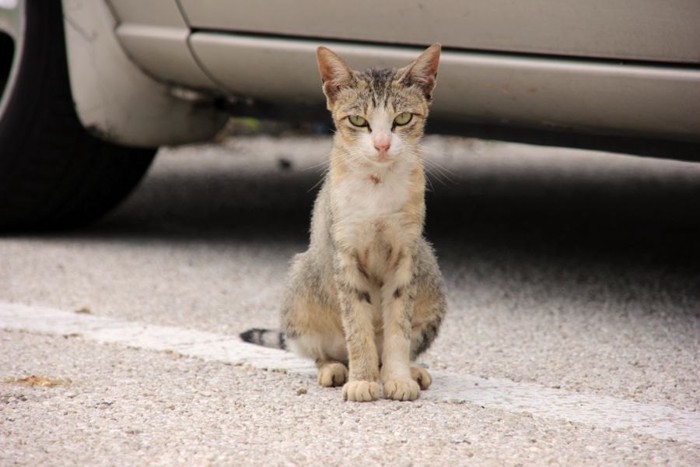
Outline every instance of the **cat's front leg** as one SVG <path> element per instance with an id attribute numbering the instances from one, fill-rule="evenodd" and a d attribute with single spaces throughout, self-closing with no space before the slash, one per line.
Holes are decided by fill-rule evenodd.
<path id="1" fill-rule="evenodd" d="M 384 397 L 395 400 L 410 401 L 417 399 L 420 394 L 420 386 L 413 376 L 410 361 L 412 327 L 411 323 L 414 308 L 416 287 L 412 282 L 406 285 L 393 285 L 383 290 L 383 318 L 384 322 L 383 335 L 382 368 L 381 378 L 384 386 Z"/>
<path id="2" fill-rule="evenodd" d="M 350 401 L 375 401 L 381 396 L 381 387 L 379 383 L 379 358 L 374 338 L 375 333 L 372 319 L 373 307 L 368 287 L 360 269 L 353 258 L 350 256 L 338 258 L 338 266 L 336 274 L 343 324 L 348 354 L 348 382 L 344 385 L 342 390 L 344 399 Z"/>

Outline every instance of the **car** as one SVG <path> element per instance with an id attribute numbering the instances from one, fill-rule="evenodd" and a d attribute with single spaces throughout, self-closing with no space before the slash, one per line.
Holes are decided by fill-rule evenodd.
<path id="1" fill-rule="evenodd" d="M 158 147 L 210 140 L 232 115 L 295 120 L 326 119 L 314 51 L 321 44 L 338 51 L 355 68 L 405 64 L 429 43 L 442 42 L 443 51 L 429 132 L 451 132 L 482 138 L 605 150 L 647 156 L 700 161 L 700 1 L 563 0 L 469 0 L 323 2 L 319 0 L 226 1 L 222 0 L 0 0 L 0 229 L 70 228 L 97 218 L 119 203 L 137 184 L 148 168 Z"/>

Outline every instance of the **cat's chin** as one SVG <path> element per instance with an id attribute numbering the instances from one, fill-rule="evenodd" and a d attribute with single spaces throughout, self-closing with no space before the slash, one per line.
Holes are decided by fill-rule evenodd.
<path id="1" fill-rule="evenodd" d="M 372 173 L 376 173 L 385 174 L 392 171 L 396 164 L 396 160 L 393 159 L 380 161 L 376 159 L 368 160 L 365 165 L 365 169 Z"/>
<path id="2" fill-rule="evenodd" d="M 374 154 L 370 155 L 366 155 L 365 159 L 371 166 L 375 167 L 388 168 L 396 163 L 397 159 L 394 155 L 381 155 Z"/>

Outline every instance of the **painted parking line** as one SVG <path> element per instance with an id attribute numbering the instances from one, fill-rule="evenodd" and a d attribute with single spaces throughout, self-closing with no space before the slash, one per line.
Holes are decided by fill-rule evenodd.
<path id="1" fill-rule="evenodd" d="M 534 416 L 569 421 L 602 428 L 621 429 L 662 439 L 671 439 L 700 445 L 700 413 L 654 404 L 646 404 L 605 396 L 577 393 L 545 387 L 534 383 L 519 383 L 504 379 L 486 378 L 447 372 L 433 371 L 433 386 L 422 394 L 423 399 L 450 402 L 464 402 L 515 413 L 528 413 Z M 222 362 L 238 365 L 249 365 L 257 369 L 280 370 L 304 374 L 315 374 L 314 364 L 290 353 L 244 343 L 235 336 L 150 324 L 69 312 L 46 308 L 4 303 L 0 303 L 0 329 L 55 335 L 78 335 L 93 341 L 156 351 L 173 351 L 185 356 L 195 357 L 208 361 Z"/>

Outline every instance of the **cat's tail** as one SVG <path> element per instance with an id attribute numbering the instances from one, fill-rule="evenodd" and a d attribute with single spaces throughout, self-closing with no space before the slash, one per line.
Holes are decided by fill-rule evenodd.
<path id="1" fill-rule="evenodd" d="M 246 342 L 271 348 L 287 350 L 286 339 L 286 335 L 278 330 L 273 330 L 257 328 L 253 328 L 244 332 L 239 335 L 242 340 Z"/>

